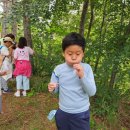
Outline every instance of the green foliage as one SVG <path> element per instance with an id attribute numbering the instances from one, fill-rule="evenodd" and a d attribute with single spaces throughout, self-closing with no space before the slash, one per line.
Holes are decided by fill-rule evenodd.
<path id="1" fill-rule="evenodd" d="M 130 99 L 129 93 L 130 89 L 130 57 L 130 21 L 129 17 L 130 11 L 130 1 L 124 1 L 114 0 L 108 1 L 99 0 L 94 3 L 94 17 L 90 34 L 89 39 L 86 39 L 87 43 L 84 60 L 92 66 L 94 72 L 97 88 L 97 93 L 93 100 L 92 108 L 94 115 L 102 116 L 104 118 L 106 117 L 109 122 L 116 122 L 117 113 L 119 105 L 120 99 Z M 52 72 L 56 65 L 64 62 L 62 55 L 61 45 L 62 39 L 67 33 L 74 31 L 78 32 L 83 2 L 84 1 L 78 0 L 59 0 L 55 1 L 47 0 L 33 0 L 29 1 L 23 0 L 19 2 L 16 2 L 13 6 L 8 19 L 10 22 L 16 19 L 19 25 L 18 35 L 21 35 L 23 31 L 22 22 L 22 17 L 24 13 L 30 18 L 31 22 L 31 26 L 33 46 L 35 51 L 33 73 L 34 75 L 31 80 L 31 90 L 28 96 L 33 96 L 37 92 L 47 92 L 47 84 L 49 81 Z M 85 27 L 85 38 L 87 37 L 88 29 L 89 24 L 91 16 L 91 4 L 89 4 L 86 20 Z M 96 124 L 93 120 L 90 125 L 95 129 L 106 129 L 101 126 L 96 128 Z M 111 78 L 114 81 L 111 87 L 110 86 Z M 114 73 L 116 77 L 112 77 Z M 26 9 L 25 11 L 24 6 Z"/>
<path id="2" fill-rule="evenodd" d="M 97 90 L 98 90 L 96 95 L 94 99 L 94 105 L 93 107 L 94 111 L 93 109 L 94 114 L 99 116 L 100 117 L 105 117 L 110 115 L 110 113 L 116 116 L 117 115 L 115 115 L 118 110 L 119 104 L 121 98 L 121 94 L 118 88 L 110 89 L 104 86 L 105 87 L 99 86 Z"/>
<path id="3" fill-rule="evenodd" d="M 37 55 L 34 56 L 34 62 L 35 60 L 34 67 L 35 65 L 34 70 L 34 74 L 36 74 L 40 76 L 50 76 L 52 71 L 56 65 L 57 65 L 63 61 L 61 49 L 60 50 L 59 45 L 55 44 L 55 42 L 49 41 L 52 43 L 48 43 L 48 41 L 45 45 L 44 43 L 43 48 L 45 49 L 41 50 L 41 53 L 39 53 L 39 49 L 41 49 L 37 47 L 36 51 Z"/>
<path id="4" fill-rule="evenodd" d="M 49 78 L 48 77 L 44 77 L 38 76 L 40 77 L 36 76 L 32 76 L 30 80 L 30 84 L 31 88 L 30 95 L 35 95 L 36 92 L 40 92 L 39 93 L 43 92 L 47 92 L 48 90 L 47 86 L 49 82 Z"/>

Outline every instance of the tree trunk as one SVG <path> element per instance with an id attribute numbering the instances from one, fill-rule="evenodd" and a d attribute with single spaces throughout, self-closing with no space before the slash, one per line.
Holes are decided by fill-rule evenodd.
<path id="1" fill-rule="evenodd" d="M 29 20 L 28 16 L 24 15 L 23 20 L 24 32 L 24 36 L 27 40 L 28 46 L 30 46 L 32 48 L 33 47 L 32 42 L 31 35 L 31 31 L 30 18 Z"/>
<path id="2" fill-rule="evenodd" d="M 11 7 L 16 1 L 17 0 L 9 0 L 11 1 L 7 0 L 3 0 L 0 2 L 3 2 L 3 14 L 2 27 L 2 34 L 1 34 L 3 38 L 7 33 L 11 32 L 10 31 L 8 25 L 7 16 L 8 18 L 9 11 Z M 12 25 L 11 33 L 12 32 L 16 37 L 17 29 L 17 24 L 15 19 L 14 18 Z"/>
<path id="3" fill-rule="evenodd" d="M 97 71 L 98 66 L 100 58 L 100 55 L 98 55 L 96 61 L 94 68 L 94 73 L 98 72 Z"/>
<path id="4" fill-rule="evenodd" d="M 14 20 L 12 24 L 12 30 L 11 28 L 12 32 L 11 30 L 12 33 L 15 37 L 16 39 L 17 35 L 17 22 Z"/>
<path id="5" fill-rule="evenodd" d="M 29 9 L 26 7 L 29 5 L 30 1 L 23 0 L 23 10 L 24 8 L 23 12 L 24 10 L 23 18 L 23 22 L 24 32 L 24 36 L 27 40 L 28 46 L 30 46 L 32 49 L 33 47 L 31 35 L 31 24 L 30 19 L 27 14 L 29 14 Z"/>
<path id="6" fill-rule="evenodd" d="M 91 4 L 91 16 L 89 25 L 88 29 L 87 38 L 88 39 L 90 35 L 91 29 L 93 23 L 94 15 L 94 2 L 92 0 L 90 6 Z"/>
<path id="7" fill-rule="evenodd" d="M 113 88 L 115 81 L 117 72 L 117 68 L 116 65 L 114 65 L 112 71 L 110 80 L 109 84 L 109 88 Z"/>
<path id="8" fill-rule="evenodd" d="M 82 11 L 80 25 L 79 32 L 83 37 L 84 35 L 84 29 L 86 18 L 88 8 L 89 0 L 84 0 L 83 9 Z"/>
<path id="9" fill-rule="evenodd" d="M 8 31 L 7 23 L 7 19 L 8 9 L 8 1 L 6 0 L 1 1 L 3 2 L 3 14 L 2 27 L 2 34 L 1 34 L 3 38 L 7 33 Z"/>
<path id="10" fill-rule="evenodd" d="M 12 24 L 12 30 L 11 28 L 12 35 L 13 33 L 16 38 L 17 34 L 17 23 L 15 18 L 14 17 Z M 12 5 L 14 5 L 16 1 L 17 0 L 12 0 Z"/>

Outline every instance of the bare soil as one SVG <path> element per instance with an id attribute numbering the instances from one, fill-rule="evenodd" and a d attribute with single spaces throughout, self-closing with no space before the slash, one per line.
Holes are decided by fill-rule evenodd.
<path id="1" fill-rule="evenodd" d="M 14 97 L 14 93 L 9 93 L 11 94 L 3 94 L 2 97 L 2 109 L 3 111 L 1 115 L 0 113 L 0 130 L 56 130 L 55 123 L 54 121 L 49 121 L 47 118 L 47 116 L 50 110 L 55 109 L 57 109 L 57 98 L 52 95 L 48 93 L 37 94 L 36 96 L 30 97 Z"/>
<path id="2" fill-rule="evenodd" d="M 49 121 L 47 118 L 48 113 L 53 109 L 57 109 L 58 107 L 58 99 L 53 95 L 49 93 L 40 93 L 30 97 L 16 97 L 15 98 L 14 93 L 9 93 L 7 94 L 3 94 L 2 97 L 2 108 L 3 112 L 0 115 L 0 130 L 56 130 L 56 128 L 54 120 L 53 121 Z M 107 126 L 108 126 L 106 130 L 130 130 L 130 103 L 125 101 L 126 102 L 121 102 L 118 113 L 118 122 L 115 124 L 110 124 L 110 123 L 105 121 L 101 118 L 96 117 L 92 117 L 96 122 L 97 125 L 100 124 Z M 108 124 L 112 125 L 110 126 L 106 125 Z M 93 129 L 91 130 L 95 130 L 97 129 Z M 98 130 L 102 130 L 104 129 L 100 129 Z"/>

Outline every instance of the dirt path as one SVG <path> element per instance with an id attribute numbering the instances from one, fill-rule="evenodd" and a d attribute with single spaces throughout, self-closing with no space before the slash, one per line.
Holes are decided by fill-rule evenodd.
<path id="1" fill-rule="evenodd" d="M 53 120 L 53 122 L 48 121 L 47 116 L 50 110 L 55 109 L 57 109 L 57 99 L 51 95 L 47 93 L 48 94 L 42 93 L 44 94 L 37 94 L 36 96 L 32 97 L 17 97 L 17 98 L 13 96 L 13 93 L 9 93 L 11 94 L 3 94 L 2 97 L 2 102 L 3 114 L 0 114 L 0 130 L 56 130 L 55 124 Z"/>

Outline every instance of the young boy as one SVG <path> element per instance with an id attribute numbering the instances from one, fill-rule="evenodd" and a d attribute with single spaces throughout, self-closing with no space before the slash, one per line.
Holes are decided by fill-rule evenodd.
<path id="1" fill-rule="evenodd" d="M 96 87 L 92 70 L 90 66 L 91 65 L 85 64 L 87 63 L 82 63 L 82 60 L 84 56 L 85 44 L 86 44 L 85 40 L 80 34 L 73 32 L 64 37 L 62 44 L 63 55 L 65 59 L 65 63 L 58 65 L 54 70 L 51 77 L 51 81 L 48 85 L 48 88 L 49 92 L 57 92 L 59 89 L 59 108 L 56 113 L 55 117 L 56 121 L 56 125 L 58 129 L 59 130 L 90 130 L 90 126 L 89 122 L 90 120 L 89 105 L 90 107 L 89 97 L 94 95 L 96 92 Z"/>

